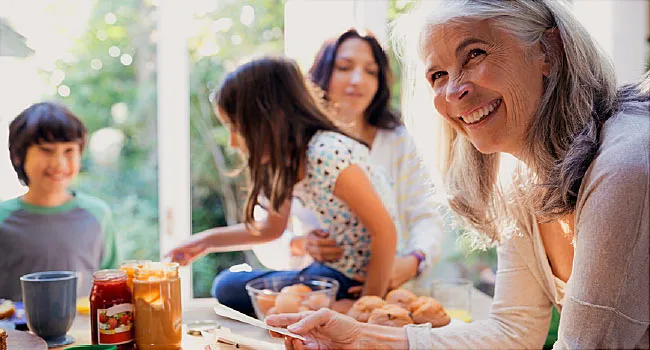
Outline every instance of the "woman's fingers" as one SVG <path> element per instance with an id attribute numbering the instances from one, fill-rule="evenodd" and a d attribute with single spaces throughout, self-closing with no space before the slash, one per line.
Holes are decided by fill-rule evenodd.
<path id="1" fill-rule="evenodd" d="M 320 325 L 324 324 L 331 318 L 332 312 L 330 309 L 323 308 L 315 312 L 312 312 L 308 314 L 296 323 L 287 326 L 288 330 L 299 334 L 303 334 L 307 333 Z"/>
<path id="2" fill-rule="evenodd" d="M 321 241 L 317 242 L 311 241 L 307 244 L 306 249 L 311 256 L 317 261 L 331 261 L 339 259 L 343 255 L 344 251 L 343 248 L 339 247 L 333 240 L 327 239 L 325 243 Z"/>
<path id="3" fill-rule="evenodd" d="M 300 313 L 291 313 L 289 314 L 280 314 L 268 315 L 265 319 L 266 323 L 271 326 L 278 327 L 286 327 L 299 321 L 303 318 Z"/>
<path id="4" fill-rule="evenodd" d="M 307 311 L 299 313 L 270 315 L 266 317 L 265 321 L 268 325 L 276 327 L 282 327 L 286 328 L 290 331 L 299 334 L 303 334 L 308 332 L 315 327 L 319 325 L 320 320 L 327 320 L 330 316 L 331 310 L 324 308 L 318 311 Z"/>
<path id="5" fill-rule="evenodd" d="M 269 330 L 269 335 L 274 338 L 284 338 L 285 336 L 279 333 Z"/>
<path id="6" fill-rule="evenodd" d="M 312 230 L 309 234 L 309 236 L 314 236 L 314 237 L 323 239 L 324 238 L 328 238 L 329 236 L 329 234 L 323 230 L 315 229 L 316 230 Z"/>
<path id="7" fill-rule="evenodd" d="M 294 350 L 303 350 L 304 348 L 303 342 L 298 339 L 292 338 L 291 337 L 292 345 Z"/>

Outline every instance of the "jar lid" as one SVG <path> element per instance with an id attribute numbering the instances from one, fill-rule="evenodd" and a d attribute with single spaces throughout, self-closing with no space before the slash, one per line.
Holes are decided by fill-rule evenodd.
<path id="1" fill-rule="evenodd" d="M 119 264 L 119 268 L 135 268 L 141 265 L 144 265 L 153 262 L 150 260 L 125 260 Z"/>
<path id="2" fill-rule="evenodd" d="M 104 269 L 106 270 L 101 270 L 94 273 L 92 278 L 96 281 L 111 281 L 124 279 L 128 278 L 126 272 L 118 269 Z"/>
<path id="3" fill-rule="evenodd" d="M 180 265 L 175 262 L 153 262 L 138 266 L 135 269 L 135 280 L 147 280 L 151 281 L 156 280 L 162 280 L 169 279 L 178 278 L 178 269 Z"/>

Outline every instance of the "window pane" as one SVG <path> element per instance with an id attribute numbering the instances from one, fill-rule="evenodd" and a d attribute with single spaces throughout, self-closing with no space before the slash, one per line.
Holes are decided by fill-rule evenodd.
<path id="1" fill-rule="evenodd" d="M 240 221 L 246 186 L 242 176 L 230 178 L 227 174 L 242 164 L 228 147 L 228 138 L 226 129 L 220 125 L 213 112 L 208 99 L 209 93 L 218 86 L 225 74 L 252 57 L 264 55 L 279 55 L 283 54 L 284 12 L 284 0 L 261 0 L 249 3 L 237 1 L 199 1 L 190 3 L 193 7 L 193 22 L 188 46 L 191 64 L 190 87 L 190 121 L 192 197 L 192 232 L 196 233 L 211 227 L 222 226 Z M 221 271 L 233 265 L 247 262 L 254 267 L 258 267 L 249 251 L 211 254 L 193 263 L 193 297 L 208 297 L 214 277 Z"/>
<path id="2" fill-rule="evenodd" d="M 156 134 L 156 46 L 155 25 L 156 7 L 151 1 L 143 0 L 83 1 L 61 0 L 42 1 L 0 0 L 5 25 L 23 36 L 28 49 L 19 45 L 15 49 L 24 52 L 16 57 L 0 57 L 0 92 L 3 102 L 0 107 L 3 128 L 23 109 L 32 103 L 44 100 L 57 100 L 69 107 L 87 126 L 89 134 L 88 143 L 82 159 L 82 170 L 72 188 L 103 199 L 112 209 L 120 256 L 124 259 L 157 259 L 159 254 Z M 10 33 L 2 27 L 0 42 Z"/>

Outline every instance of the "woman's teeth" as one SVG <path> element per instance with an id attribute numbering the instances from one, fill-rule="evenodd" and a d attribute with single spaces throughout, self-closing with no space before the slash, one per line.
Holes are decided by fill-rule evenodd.
<path id="1" fill-rule="evenodd" d="M 496 101 L 489 105 L 475 111 L 467 115 L 460 117 L 464 122 L 468 124 L 473 124 L 479 122 L 487 116 L 499 106 L 501 102 L 501 99 L 496 100 Z"/>

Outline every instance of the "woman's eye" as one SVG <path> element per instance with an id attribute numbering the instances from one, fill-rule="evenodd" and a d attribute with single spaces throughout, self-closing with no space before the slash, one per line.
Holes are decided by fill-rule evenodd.
<path id="1" fill-rule="evenodd" d="M 472 49 L 468 54 L 468 60 L 470 60 L 485 54 L 485 51 L 481 49 Z"/>
<path id="2" fill-rule="evenodd" d="M 336 69 L 342 71 L 346 71 L 350 70 L 350 67 L 346 66 L 336 66 Z"/>
<path id="3" fill-rule="evenodd" d="M 431 74 L 431 81 L 432 83 L 436 81 L 436 80 L 442 78 L 445 74 L 446 76 L 446 72 L 440 71 L 438 71 Z"/>

